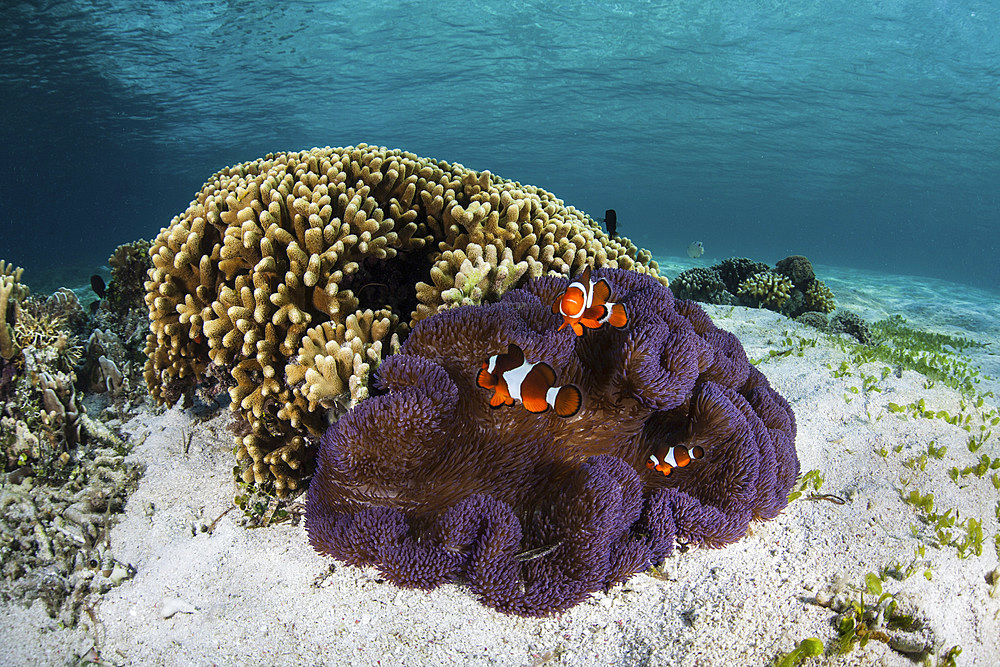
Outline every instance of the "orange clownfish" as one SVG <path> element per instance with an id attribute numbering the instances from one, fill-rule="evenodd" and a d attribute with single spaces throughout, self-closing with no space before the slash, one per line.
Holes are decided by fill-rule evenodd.
<path id="1" fill-rule="evenodd" d="M 611 285 L 603 278 L 595 282 L 591 280 L 591 270 L 589 264 L 581 276 L 576 280 L 557 298 L 552 307 L 553 312 L 562 315 L 564 320 L 558 330 L 570 326 L 578 337 L 582 335 L 584 328 L 596 329 L 607 323 L 616 328 L 624 328 L 628 319 L 624 304 L 609 302 Z"/>
<path id="2" fill-rule="evenodd" d="M 581 409 L 582 395 L 578 387 L 572 385 L 554 386 L 556 378 L 553 369 L 547 363 L 541 362 L 530 363 L 525 360 L 523 352 L 516 344 L 510 343 L 506 353 L 491 356 L 483 365 L 477 377 L 477 384 L 482 388 L 495 390 L 490 399 L 490 407 L 497 408 L 503 405 L 512 405 L 518 399 L 530 413 L 541 413 L 552 407 L 559 417 L 572 417 Z"/>
<path id="3" fill-rule="evenodd" d="M 695 446 L 689 449 L 685 446 L 681 445 L 674 445 L 668 449 L 663 456 L 662 461 L 652 454 L 647 462 L 647 468 L 659 471 L 665 476 L 669 476 L 673 468 L 685 467 L 693 460 L 702 458 L 704 454 L 704 450 L 699 446 Z"/>

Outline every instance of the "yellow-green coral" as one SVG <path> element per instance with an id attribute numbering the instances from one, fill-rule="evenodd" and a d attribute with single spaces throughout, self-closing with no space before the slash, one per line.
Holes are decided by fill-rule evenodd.
<path id="1" fill-rule="evenodd" d="M 67 313 L 70 312 L 71 304 L 79 307 L 74 293 L 66 288 L 62 288 L 47 299 L 43 300 L 34 296 L 22 300 L 17 307 L 17 318 L 13 329 L 15 345 L 19 349 L 30 347 L 41 349 L 52 349 L 65 359 L 64 363 L 56 364 L 70 369 L 80 362 L 82 346 L 70 330 Z"/>
<path id="2" fill-rule="evenodd" d="M 511 249 L 505 247 L 502 257 L 498 258 L 496 245 L 487 245 L 485 252 L 481 246 L 470 243 L 465 250 L 447 251 L 442 254 L 442 258 L 431 270 L 431 276 L 438 287 L 450 284 L 454 286 L 439 292 L 443 303 L 438 306 L 438 310 L 464 305 L 476 305 L 497 300 L 529 271 L 529 260 L 535 271 L 528 274 L 533 278 L 542 275 L 542 265 L 531 258 L 515 263 Z M 422 282 L 417 284 L 418 297 L 433 290 L 432 286 Z"/>
<path id="3" fill-rule="evenodd" d="M 342 325 L 327 321 L 307 331 L 297 355 L 286 367 L 286 381 L 293 386 L 293 394 L 304 399 L 308 406 L 303 411 L 301 402 L 288 407 L 284 413 L 279 412 L 279 417 L 287 417 L 293 427 L 298 427 L 302 419 L 320 407 L 326 409 L 349 407 L 369 396 L 368 383 L 371 371 L 381 363 L 383 352 L 392 353 L 399 349 L 398 335 L 390 332 L 398 326 L 398 318 L 387 310 L 374 311 L 368 310 L 360 314 L 350 314 Z"/>
<path id="4" fill-rule="evenodd" d="M 836 307 L 833 293 L 822 281 L 814 280 L 810 285 L 805 292 L 805 298 L 806 304 L 809 310 L 827 313 L 832 312 Z"/>
<path id="5" fill-rule="evenodd" d="M 787 277 L 768 271 L 755 274 L 746 279 L 739 285 L 738 294 L 747 300 L 755 303 L 760 307 L 775 309 L 780 308 L 790 296 L 793 285 Z"/>
<path id="6" fill-rule="evenodd" d="M 541 189 L 397 150 L 361 145 L 274 154 L 220 171 L 208 181 L 184 214 L 175 217 L 153 242 L 146 299 L 151 319 L 145 376 L 150 391 L 159 401 L 173 401 L 203 378 L 210 362 L 229 373 L 236 382 L 231 388 L 232 407 L 246 424 L 236 443 L 243 479 L 258 485 L 271 485 L 281 496 L 296 488 L 310 437 L 317 438 L 326 427 L 325 411 L 348 389 L 354 401 L 363 399 L 368 375 L 394 334 L 401 337 L 418 321 L 452 305 L 495 299 L 525 277 L 551 271 L 574 276 L 587 264 L 631 269 L 657 276 L 656 262 L 625 238 L 609 238 L 596 221 Z M 362 322 L 368 313 L 385 310 L 390 325 L 374 339 L 360 342 L 348 337 L 350 316 Z"/>

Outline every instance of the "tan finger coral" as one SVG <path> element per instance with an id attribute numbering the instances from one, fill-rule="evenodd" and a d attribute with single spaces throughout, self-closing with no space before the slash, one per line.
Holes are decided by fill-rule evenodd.
<path id="1" fill-rule="evenodd" d="M 28 295 L 28 288 L 19 283 L 23 270 L 0 260 L 0 356 L 9 360 L 19 353 L 20 347 L 15 341 L 14 329 L 16 320 L 15 312 L 18 300 Z"/>
<path id="2" fill-rule="evenodd" d="M 805 291 L 805 301 L 809 310 L 825 313 L 832 312 L 836 307 L 833 293 L 822 281 L 814 280 Z"/>
<path id="3" fill-rule="evenodd" d="M 243 421 L 236 444 L 243 479 L 284 496 L 307 474 L 315 440 L 325 427 L 331 411 L 366 398 L 371 372 L 417 321 L 454 305 L 492 301 L 527 278 L 553 271 L 568 277 L 590 265 L 631 269 L 657 276 L 656 263 L 625 238 L 608 238 L 597 222 L 544 190 L 398 150 L 362 145 L 274 154 L 215 173 L 183 214 L 175 217 L 153 242 L 146 298 L 151 320 L 145 376 L 150 391 L 160 402 L 173 402 L 207 377 L 231 376 L 231 405 Z"/>
<path id="4" fill-rule="evenodd" d="M 781 307 L 790 296 L 793 285 L 790 279 L 776 273 L 768 271 L 754 274 L 742 282 L 738 289 L 738 294 L 745 300 L 759 307 L 777 309 Z"/>

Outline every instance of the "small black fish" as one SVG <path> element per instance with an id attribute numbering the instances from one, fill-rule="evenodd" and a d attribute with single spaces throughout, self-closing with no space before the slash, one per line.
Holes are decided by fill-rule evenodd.
<path id="1" fill-rule="evenodd" d="M 608 209 L 605 213 L 604 222 L 609 236 L 613 237 L 617 237 L 617 215 L 615 209 Z"/>
<path id="2" fill-rule="evenodd" d="M 95 274 L 91 276 L 90 280 L 92 289 L 99 298 L 103 299 L 106 294 L 106 286 L 104 281 L 101 276 Z"/>

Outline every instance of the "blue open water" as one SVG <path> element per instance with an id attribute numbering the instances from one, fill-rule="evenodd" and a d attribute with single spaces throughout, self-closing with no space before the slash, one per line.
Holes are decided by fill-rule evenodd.
<path id="1" fill-rule="evenodd" d="M 92 273 L 119 243 L 157 234 L 218 168 L 280 150 L 364 142 L 396 147 L 541 186 L 596 217 L 616 207 L 620 232 L 660 255 L 682 255 L 689 242 L 701 239 L 713 257 L 740 255 L 771 262 L 790 254 L 805 254 L 815 262 L 888 273 L 924 275 L 994 289 L 1000 281 L 1000 3 L 965 0 L 904 0 L 593 2 L 418 0 L 407 2 L 236 2 L 84 0 L 3 3 L 0 45 L 0 257 L 26 267 L 31 286 L 56 271 Z"/>

